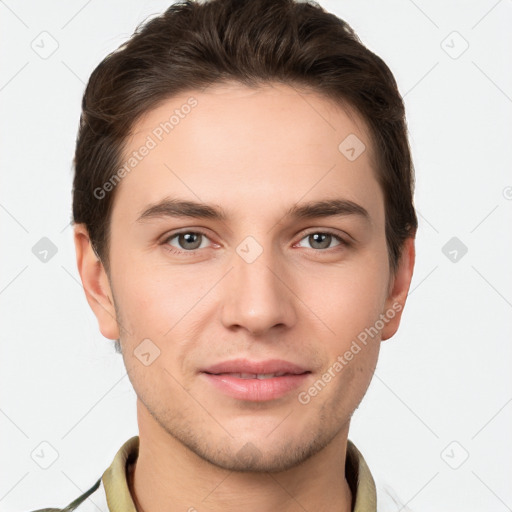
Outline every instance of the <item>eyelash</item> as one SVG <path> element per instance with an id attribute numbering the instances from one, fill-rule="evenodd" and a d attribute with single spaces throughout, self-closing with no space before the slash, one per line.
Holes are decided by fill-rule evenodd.
<path id="1" fill-rule="evenodd" d="M 168 244 L 173 239 L 182 234 L 199 234 L 209 239 L 208 235 L 204 232 L 200 230 L 187 230 L 175 233 L 165 238 L 162 242 L 166 249 L 173 254 L 181 255 L 181 254 L 193 256 L 201 249 L 188 250 L 180 250 Z M 340 246 L 349 247 L 350 243 L 334 233 L 328 230 L 316 230 L 305 233 L 299 241 L 299 242 L 313 234 L 326 234 L 331 236 L 339 242 L 339 245 L 330 248 L 322 249 L 317 249 L 311 248 L 312 251 L 319 252 L 326 252 Z"/>

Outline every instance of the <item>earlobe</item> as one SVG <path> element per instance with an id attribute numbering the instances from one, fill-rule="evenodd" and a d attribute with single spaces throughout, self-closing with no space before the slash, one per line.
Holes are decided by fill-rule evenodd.
<path id="1" fill-rule="evenodd" d="M 98 321 L 100 331 L 106 338 L 114 340 L 119 338 L 119 331 L 110 283 L 104 267 L 101 261 L 96 254 L 92 246 L 87 229 L 84 224 L 76 224 L 74 227 L 74 240 L 75 246 L 77 267 L 80 275 L 86 298 Z"/>
<path id="2" fill-rule="evenodd" d="M 381 339 L 384 340 L 391 338 L 396 332 L 399 326 L 401 317 L 405 304 L 411 283 L 415 261 L 415 240 L 412 236 L 405 241 L 403 247 L 397 270 L 391 282 L 388 296 L 386 301 L 384 314 L 388 320 L 382 331 Z"/>

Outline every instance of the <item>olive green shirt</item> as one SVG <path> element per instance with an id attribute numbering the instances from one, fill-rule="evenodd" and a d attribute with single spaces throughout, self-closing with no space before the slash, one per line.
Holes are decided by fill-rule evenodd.
<path id="1" fill-rule="evenodd" d="M 40 509 L 33 512 L 99 512 L 137 512 L 127 483 L 127 466 L 137 460 L 139 447 L 139 436 L 134 436 L 124 443 L 115 456 L 110 466 L 96 482 L 93 486 L 64 508 L 50 508 Z M 375 483 L 368 467 L 362 455 L 353 443 L 348 439 L 345 472 L 346 478 L 352 493 L 352 512 L 376 512 L 376 492 Z"/>

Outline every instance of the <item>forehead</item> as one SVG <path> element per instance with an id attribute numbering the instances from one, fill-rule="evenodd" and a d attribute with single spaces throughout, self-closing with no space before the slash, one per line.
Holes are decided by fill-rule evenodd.
<path id="1" fill-rule="evenodd" d="M 165 100 L 135 123 L 125 145 L 122 165 L 125 171 L 116 191 L 114 211 L 133 217 L 149 204 L 157 202 L 167 195 L 223 204 L 223 209 L 229 211 L 229 207 L 251 209 L 256 216 L 273 208 L 290 207 L 288 202 L 342 196 L 350 200 L 369 203 L 370 208 L 378 209 L 382 202 L 380 189 L 375 178 L 373 150 L 366 124 L 356 113 L 316 93 L 282 84 L 273 84 L 252 88 L 232 83 L 213 86 L 201 91 L 190 91 Z"/>

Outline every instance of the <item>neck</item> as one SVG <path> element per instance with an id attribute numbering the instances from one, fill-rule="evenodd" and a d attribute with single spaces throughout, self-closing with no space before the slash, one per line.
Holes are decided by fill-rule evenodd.
<path id="1" fill-rule="evenodd" d="M 132 496 L 138 512 L 175 511 L 228 512 L 242 510 L 246 512 L 301 512 L 305 510 L 351 512 L 352 495 L 345 476 L 345 464 L 348 428 L 339 433 L 328 446 L 299 465 L 286 471 L 271 473 L 234 472 L 221 468 L 202 459 L 162 429 L 147 431 L 139 424 L 139 454 L 137 460 L 128 469 L 128 480 Z"/>

